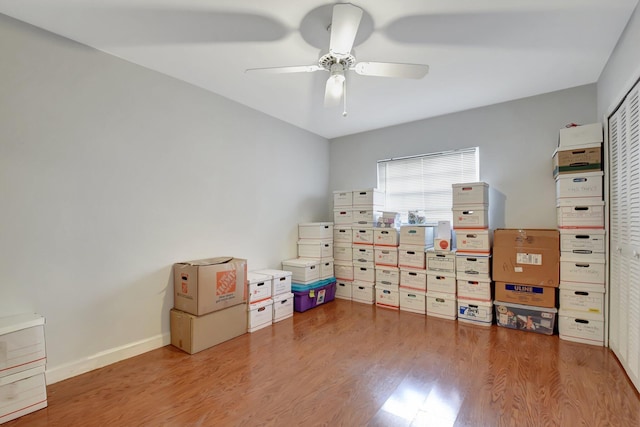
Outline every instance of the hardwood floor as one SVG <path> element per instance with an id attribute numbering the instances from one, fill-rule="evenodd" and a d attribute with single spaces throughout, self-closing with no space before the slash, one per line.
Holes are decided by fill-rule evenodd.
<path id="1" fill-rule="evenodd" d="M 191 356 L 171 345 L 47 387 L 49 407 L 6 424 L 10 426 L 287 426 L 357 426 L 640 426 L 640 399 L 613 354 L 608 349 L 558 340 L 558 336 L 548 336 L 494 327 L 489 328 L 336 300 L 251 334 L 247 334 Z"/>

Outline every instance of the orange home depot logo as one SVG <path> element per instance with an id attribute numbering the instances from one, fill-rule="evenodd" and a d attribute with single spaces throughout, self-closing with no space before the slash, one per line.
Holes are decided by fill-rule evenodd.
<path id="1" fill-rule="evenodd" d="M 187 294 L 188 292 L 188 278 L 189 278 L 188 274 L 182 274 L 181 276 L 182 282 L 181 280 L 181 285 L 182 293 Z"/>
<path id="2" fill-rule="evenodd" d="M 219 296 L 228 294 L 235 293 L 236 289 L 236 270 L 230 270 L 228 271 L 221 271 L 217 272 L 217 280 L 216 295 Z"/>

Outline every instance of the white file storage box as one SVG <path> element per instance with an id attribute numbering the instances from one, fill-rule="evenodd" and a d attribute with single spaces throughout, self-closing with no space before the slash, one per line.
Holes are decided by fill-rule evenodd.
<path id="1" fill-rule="evenodd" d="M 354 265 L 354 280 L 375 283 L 375 268 L 373 262 L 368 265 L 363 264 L 361 265 Z"/>
<path id="2" fill-rule="evenodd" d="M 369 304 L 374 304 L 375 300 L 375 288 L 374 284 L 369 282 L 363 281 L 352 281 L 352 301 Z"/>
<path id="3" fill-rule="evenodd" d="M 374 210 L 361 208 L 353 208 L 353 223 L 355 227 L 374 227 L 378 222 L 382 215 L 381 211 Z"/>
<path id="4" fill-rule="evenodd" d="M 560 229 L 560 252 L 568 252 L 576 254 L 601 254 L 604 258 L 606 241 L 605 238 L 605 229 L 585 229 L 581 230 L 573 229 Z"/>
<path id="5" fill-rule="evenodd" d="M 389 266 L 398 266 L 398 249 L 391 247 L 374 247 L 374 261 L 376 265 Z"/>
<path id="6" fill-rule="evenodd" d="M 561 309 L 558 314 L 558 326 L 560 339 L 599 346 L 604 346 L 604 317 L 602 314 L 584 313 Z"/>
<path id="7" fill-rule="evenodd" d="M 399 309 L 399 291 L 397 286 L 377 286 L 376 284 L 375 288 L 376 300 L 376 306 L 383 308 L 395 309 L 395 310 Z"/>
<path id="8" fill-rule="evenodd" d="M 559 287 L 560 301 L 560 307 L 564 310 L 568 310 L 598 314 L 604 314 L 605 285 L 599 284 L 573 283 L 560 283 Z"/>
<path id="9" fill-rule="evenodd" d="M 462 322 L 475 324 L 483 326 L 491 326 L 493 319 L 493 301 L 482 301 L 465 299 L 459 297 L 457 301 L 458 311 L 458 321 Z"/>
<path id="10" fill-rule="evenodd" d="M 340 226 L 348 225 L 352 225 L 353 221 L 353 215 L 352 208 L 347 208 L 334 209 L 334 224 Z"/>
<path id="11" fill-rule="evenodd" d="M 559 206 L 556 208 L 557 216 L 557 221 L 559 229 L 568 229 L 575 228 L 580 229 L 585 228 L 589 229 L 593 228 L 602 229 L 604 228 L 604 215 L 605 209 L 604 202 L 592 202 L 589 204 L 583 204 L 575 206 Z"/>
<path id="12" fill-rule="evenodd" d="M 493 235 L 492 230 L 484 230 L 474 229 L 472 230 L 455 230 L 455 233 L 457 245 L 457 254 L 483 254 L 487 255 L 490 254 L 492 243 L 492 239 Z"/>
<path id="13" fill-rule="evenodd" d="M 0 424 L 10 421 L 43 408 L 47 407 L 47 399 L 44 366 L 39 366 L 15 372 L 0 377 Z"/>
<path id="14" fill-rule="evenodd" d="M 460 276 L 459 275 L 456 282 L 457 284 L 457 294 L 459 298 L 471 300 L 490 301 L 492 300 L 492 283 L 490 279 L 484 279 Z"/>
<path id="15" fill-rule="evenodd" d="M 404 225 L 400 227 L 399 244 L 402 245 L 409 245 L 425 247 L 433 247 L 434 239 L 434 226 L 426 225 Z"/>
<path id="16" fill-rule="evenodd" d="M 426 263 L 428 271 L 437 271 L 451 273 L 456 273 L 456 252 L 437 252 L 433 250 L 428 250 L 426 253 Z"/>
<path id="17" fill-rule="evenodd" d="M 388 246 L 397 247 L 399 244 L 399 231 L 394 228 L 374 228 L 374 240 L 373 244 L 377 246 Z"/>
<path id="18" fill-rule="evenodd" d="M 488 219 L 488 208 L 484 205 L 465 205 L 455 206 L 455 204 L 452 210 L 453 214 L 453 225 L 454 229 L 479 229 L 488 228 L 489 224 Z"/>
<path id="19" fill-rule="evenodd" d="M 357 227 L 353 227 L 353 245 L 373 245 L 374 239 L 373 232 L 373 228 Z"/>
<path id="20" fill-rule="evenodd" d="M 567 128 L 563 128 L 559 130 L 558 147 L 561 148 L 569 148 L 581 146 L 588 144 L 599 143 L 603 143 L 603 129 L 601 123 L 595 123 L 591 124 L 587 124 L 579 126 L 574 126 Z"/>
<path id="21" fill-rule="evenodd" d="M 353 191 L 333 191 L 333 198 L 334 208 L 345 207 L 351 207 L 353 204 Z"/>
<path id="22" fill-rule="evenodd" d="M 400 272 L 397 267 L 381 266 L 375 266 L 375 277 L 376 283 L 381 283 L 385 285 L 399 285 L 400 281 Z"/>
<path id="23" fill-rule="evenodd" d="M 353 247 L 352 243 L 334 243 L 333 248 L 333 255 L 334 261 L 342 261 L 353 262 Z"/>
<path id="24" fill-rule="evenodd" d="M 367 264 L 371 263 L 372 265 L 375 261 L 375 252 L 373 246 L 367 247 L 353 245 L 355 246 L 352 249 L 352 257 L 354 265 Z"/>
<path id="25" fill-rule="evenodd" d="M 31 313 L 12 316 L 0 317 L 0 378 L 25 370 L 43 366 L 46 364 L 46 354 L 44 328 L 45 321 L 44 317 Z"/>
<path id="26" fill-rule="evenodd" d="M 400 286 L 417 290 L 425 292 L 427 289 L 427 274 L 426 270 L 410 269 L 404 268 L 400 268 Z"/>
<path id="27" fill-rule="evenodd" d="M 354 207 L 376 207 L 380 209 L 384 206 L 385 202 L 385 193 L 376 189 L 365 189 L 363 190 L 359 190 L 353 191 L 352 201 Z"/>
<path id="28" fill-rule="evenodd" d="M 334 244 L 341 243 L 347 243 L 351 244 L 353 240 L 353 234 L 351 226 L 334 226 L 333 235 L 333 240 Z"/>
<path id="29" fill-rule="evenodd" d="M 282 262 L 283 269 L 291 271 L 292 275 L 292 282 L 303 284 L 308 284 L 319 280 L 320 274 L 320 263 L 319 259 L 314 259 L 298 258 L 287 260 Z"/>
<path id="30" fill-rule="evenodd" d="M 426 315 L 452 320 L 457 319 L 457 304 L 455 295 L 432 292 L 428 291 L 426 295 Z"/>
<path id="31" fill-rule="evenodd" d="M 605 259 L 597 256 L 582 256 L 575 255 L 571 256 L 560 256 L 560 283 L 578 283 L 601 284 L 605 284 Z"/>
<path id="32" fill-rule="evenodd" d="M 436 272 L 431 272 L 427 271 L 427 291 L 430 292 L 443 293 L 456 295 L 456 277 L 454 273 Z"/>
<path id="33" fill-rule="evenodd" d="M 313 239 L 300 239 L 298 242 L 298 256 L 305 258 L 331 258 L 333 255 L 333 243 L 332 239 L 319 240 Z"/>
<path id="34" fill-rule="evenodd" d="M 426 314 L 426 293 L 417 290 L 402 288 L 402 286 L 399 290 L 399 294 L 400 310 L 405 311 L 411 312 L 419 314 Z"/>
<path id="35" fill-rule="evenodd" d="M 333 239 L 333 230 L 334 224 L 331 222 L 316 222 L 314 223 L 300 223 L 298 226 L 298 235 L 299 239 Z"/>
<path id="36" fill-rule="evenodd" d="M 354 280 L 354 267 L 352 262 L 344 261 L 334 260 L 334 274 L 337 279 L 346 280 L 350 280 L 348 281 Z"/>
<path id="37" fill-rule="evenodd" d="M 331 258 L 327 259 L 321 259 L 320 262 L 320 280 L 322 280 L 334 277 L 334 260 Z"/>
<path id="38" fill-rule="evenodd" d="M 248 272 L 247 275 L 248 299 L 249 303 L 270 298 L 272 295 L 272 276 L 253 272 Z"/>
<path id="39" fill-rule="evenodd" d="M 338 298 L 348 300 L 352 300 L 352 281 L 342 280 L 337 280 L 336 285 L 336 289 L 335 298 Z"/>
<path id="40" fill-rule="evenodd" d="M 278 295 L 273 298 L 273 323 L 280 321 L 293 316 L 294 308 L 294 294 L 290 292 L 289 293 L 283 294 Z"/>
<path id="41" fill-rule="evenodd" d="M 273 269 L 264 269 L 260 270 L 256 270 L 255 273 L 263 274 L 268 275 L 272 277 L 272 296 L 282 294 L 286 294 L 291 292 L 291 285 L 292 273 L 289 271 Z"/>
<path id="42" fill-rule="evenodd" d="M 456 271 L 458 274 L 471 275 L 480 278 L 490 278 L 491 256 L 460 255 L 459 254 L 456 258 Z"/>
<path id="43" fill-rule="evenodd" d="M 424 247 L 419 246 L 401 245 L 398 250 L 398 267 L 404 267 L 420 269 L 426 269 L 426 257 Z"/>
<path id="44" fill-rule="evenodd" d="M 603 195 L 603 172 L 588 172 L 575 174 L 559 175 L 556 179 L 556 196 L 558 205 L 572 205 L 588 203 L 592 201 L 598 202 L 602 201 Z"/>
<path id="45" fill-rule="evenodd" d="M 254 332 L 270 325 L 273 323 L 273 299 L 269 298 L 270 299 L 255 302 L 248 304 L 248 319 L 247 332 Z"/>
<path id="46" fill-rule="evenodd" d="M 482 182 L 475 182 L 471 183 L 461 183 L 452 185 L 452 203 L 454 206 L 465 205 L 488 205 L 489 201 L 488 191 L 489 189 L 489 184 Z"/>

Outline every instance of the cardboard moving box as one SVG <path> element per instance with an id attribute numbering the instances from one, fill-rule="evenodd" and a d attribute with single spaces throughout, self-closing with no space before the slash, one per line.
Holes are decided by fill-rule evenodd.
<path id="1" fill-rule="evenodd" d="M 190 354 L 196 353 L 243 334 L 247 332 L 247 303 L 237 305 L 202 316 L 197 316 L 174 309 L 170 311 L 171 344 Z"/>
<path id="2" fill-rule="evenodd" d="M 247 260 L 230 257 L 219 257 L 215 258 L 184 262 L 174 264 L 174 308 L 195 315 L 202 315 L 245 302 L 247 298 L 246 286 Z"/>
<path id="3" fill-rule="evenodd" d="M 559 245 L 560 240 L 558 230 L 532 229 L 499 229 L 494 231 L 493 262 L 492 277 L 496 281 L 538 286 L 555 287 L 559 286 L 559 276 L 560 256 Z"/>

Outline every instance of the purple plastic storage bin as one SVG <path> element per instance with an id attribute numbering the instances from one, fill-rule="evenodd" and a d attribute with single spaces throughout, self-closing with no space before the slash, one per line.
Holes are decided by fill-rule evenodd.
<path id="1" fill-rule="evenodd" d="M 334 300 L 336 289 L 336 278 L 331 278 L 307 284 L 302 284 L 292 283 L 292 291 L 294 295 L 294 310 L 297 312 L 303 312 L 310 309 L 327 302 Z"/>

